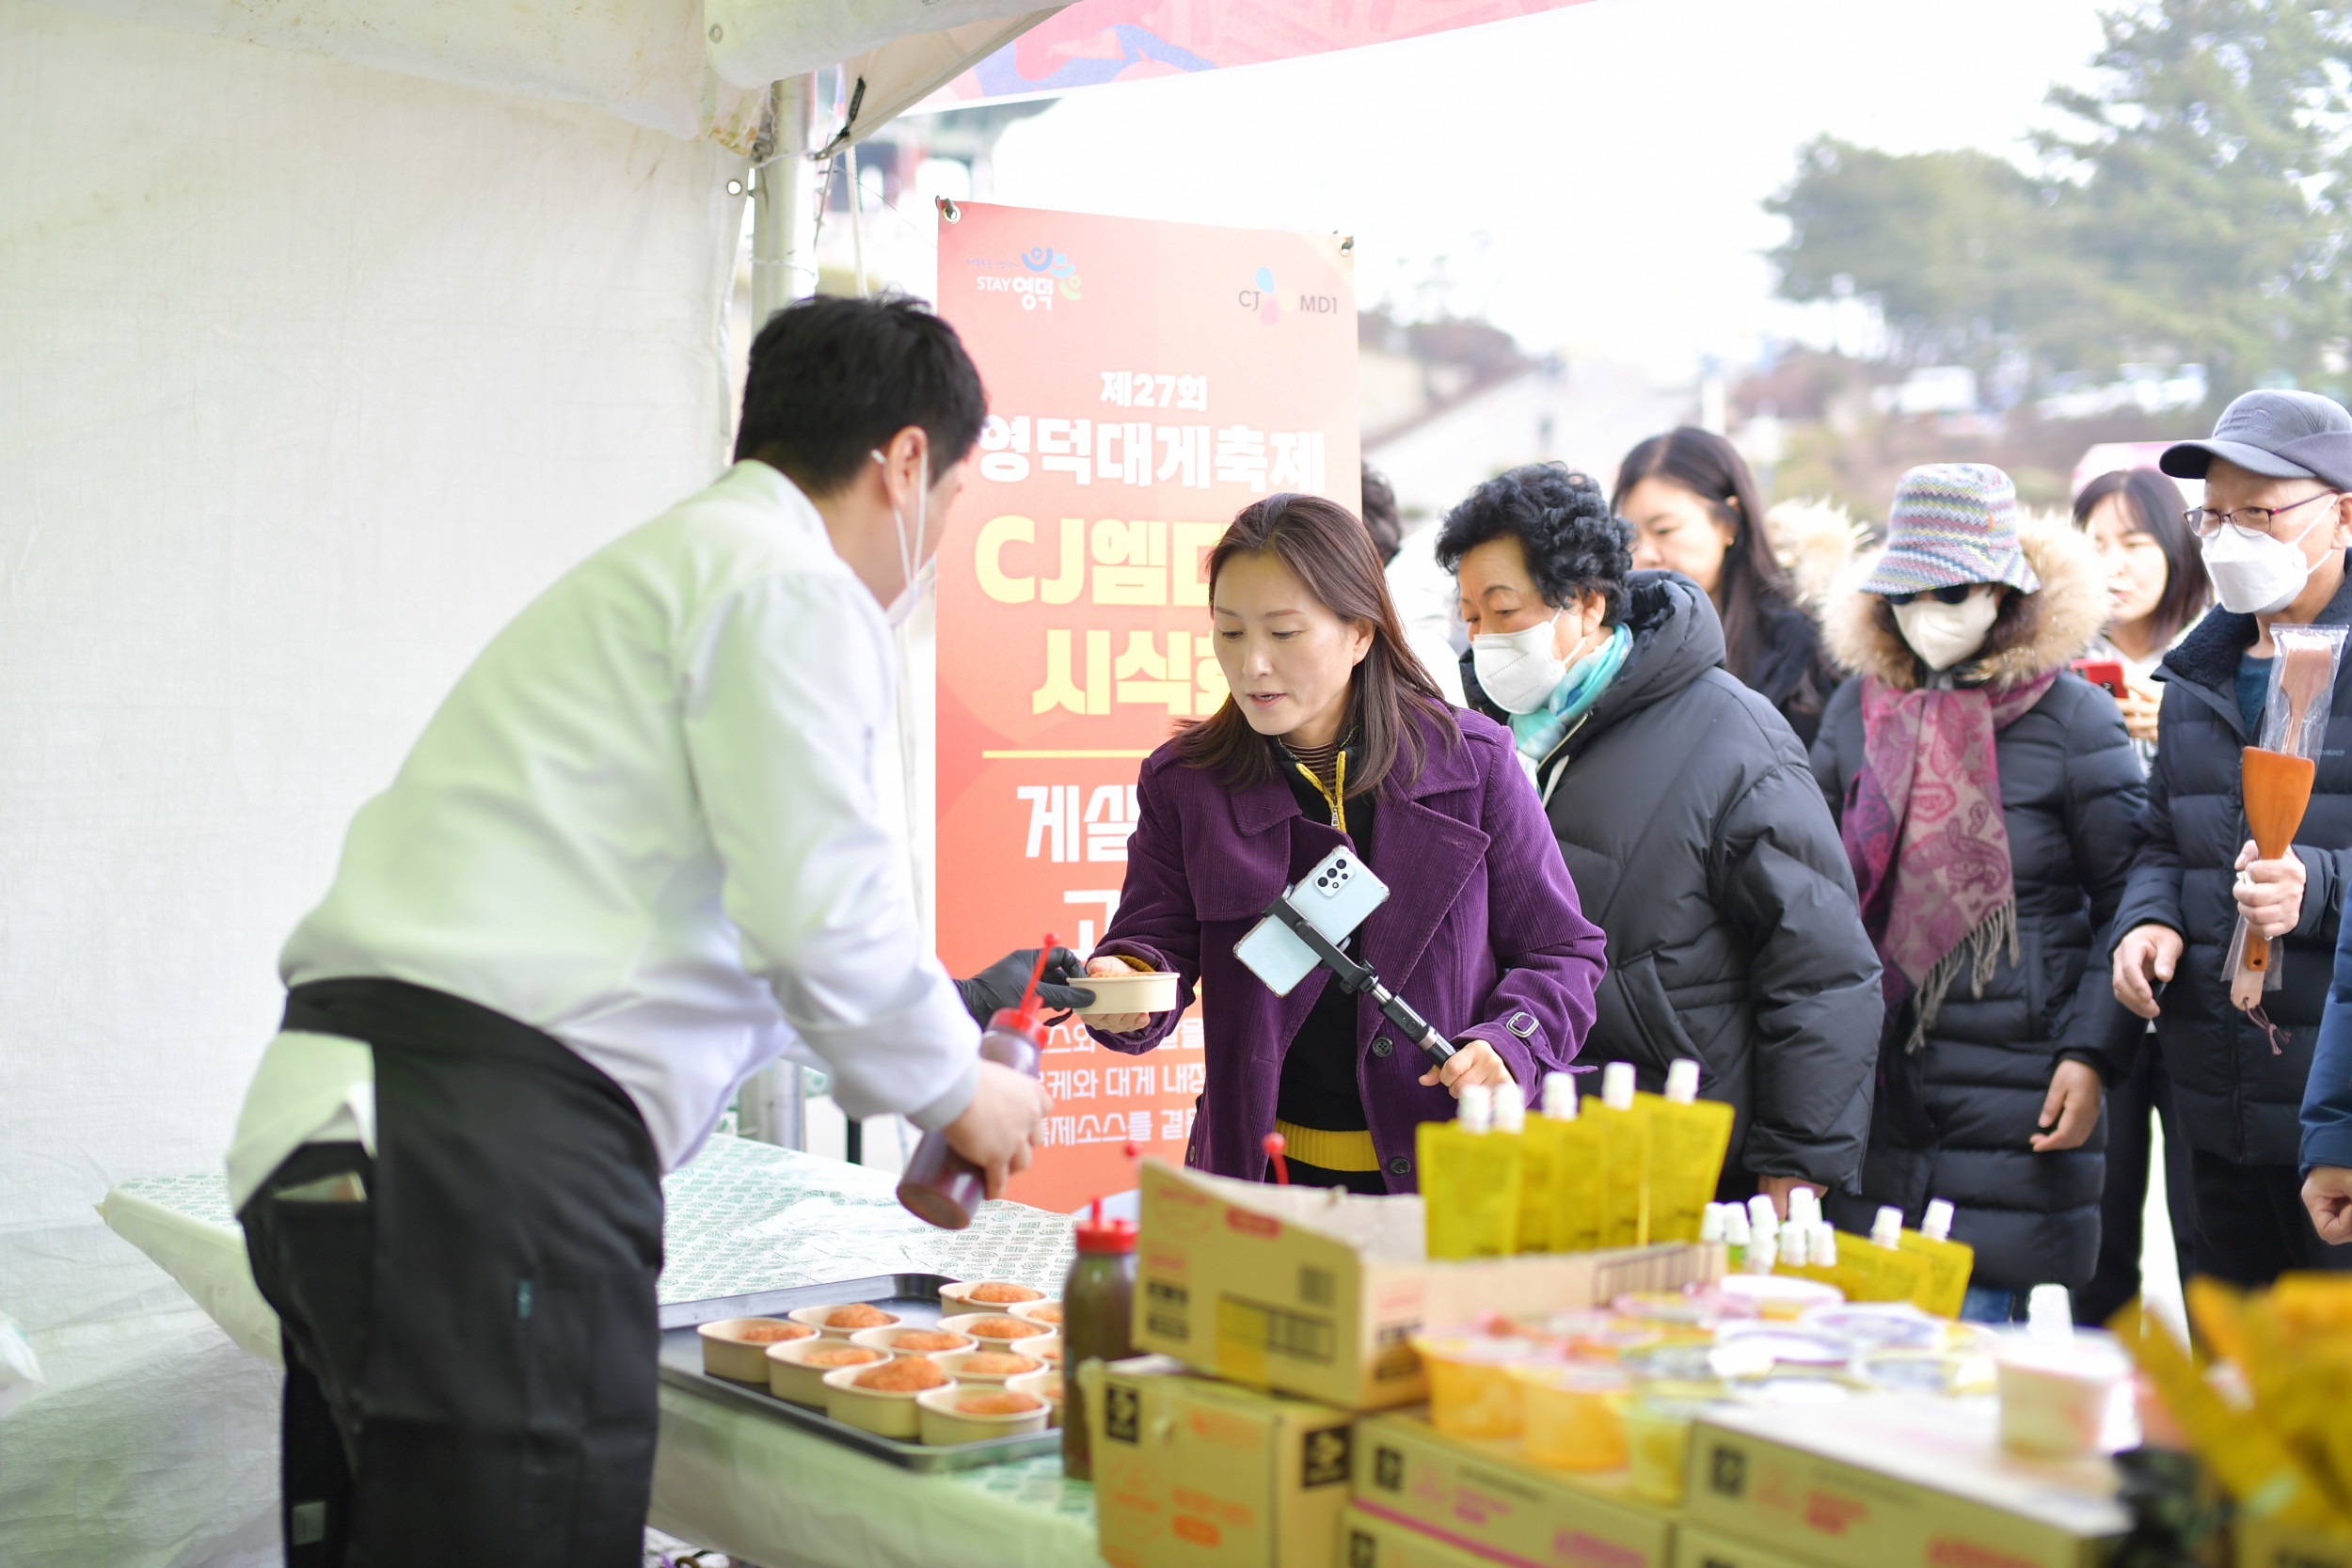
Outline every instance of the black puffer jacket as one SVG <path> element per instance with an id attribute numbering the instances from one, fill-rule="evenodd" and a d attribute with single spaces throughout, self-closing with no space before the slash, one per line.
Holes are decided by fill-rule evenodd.
<path id="1" fill-rule="evenodd" d="M 1858 917 L 1851 871 L 1802 748 L 1770 702 L 1723 671 L 1723 631 L 1707 595 L 1686 578 L 1655 570 L 1630 576 L 1627 622 L 1635 641 L 1626 663 L 1582 723 L 1538 768 L 1538 788 L 1585 911 L 1608 935 L 1609 969 L 1581 1061 L 1630 1060 L 1642 1087 L 1657 1092 L 1673 1057 L 1699 1059 L 1702 1095 L 1735 1106 L 1735 1128 L 1722 1187 L 1726 1196 L 1753 1194 L 1759 1175 L 1798 1176 L 1836 1188 L 1854 1181 L 1869 1117 L 1871 1072 L 1883 1013 L 1877 959 Z M 1481 711 L 1507 719 L 1476 689 L 1474 671 L 1465 659 L 1465 682 Z"/>
<path id="2" fill-rule="evenodd" d="M 2106 611 L 2103 578 L 2088 540 L 2067 529 L 2026 530 L 2020 541 L 2042 580 L 2040 620 L 2028 641 L 1979 662 L 1971 676 L 2003 683 L 2058 669 L 2046 694 L 1995 736 L 1998 784 L 2013 873 L 2021 962 L 2012 965 L 2005 951 L 1980 996 L 1965 974 L 1951 985 L 1921 1051 L 1905 1051 L 1915 1009 L 1908 999 L 1890 1015 L 1880 1059 L 1879 1101 L 1862 1180 L 1863 1200 L 1826 1204 L 1838 1225 L 1866 1232 L 1874 1205 L 1899 1205 L 1915 1226 L 1931 1196 L 1956 1204 L 1953 1237 L 1977 1248 L 1975 1284 L 2001 1289 L 2086 1282 L 2097 1259 L 2105 1119 L 2081 1148 L 2037 1155 L 2029 1147 L 2060 1051 L 2095 1051 L 2115 1015 L 2101 940 L 2123 897 L 2144 786 L 2115 702 L 2065 666 L 2097 631 Z M 1852 590 L 1831 602 L 1825 630 L 1832 655 L 1862 673 L 1835 694 L 1812 753 L 1815 771 L 1842 817 L 1864 764 L 1863 680 L 1870 675 L 1908 690 L 1919 683 L 1919 669 L 1906 643 L 1876 621 L 1871 598 L 1857 590 L 1875 556 L 1857 562 Z"/>
<path id="3" fill-rule="evenodd" d="M 2169 926 L 2185 937 L 2186 948 L 2163 996 L 2156 1029 L 2184 1138 L 2194 1148 L 2242 1164 L 2292 1166 L 2298 1163 L 2298 1112 L 2328 994 L 2347 880 L 2352 879 L 2352 680 L 2338 679 L 2310 804 L 2294 844 L 2307 874 L 2300 923 L 2283 942 L 2282 988 L 2265 998 L 2263 1014 L 2282 1031 L 2276 1052 L 2263 1029 L 2229 1005 L 2221 973 L 2237 915 L 2232 888 L 2235 857 L 2249 836 L 2242 805 L 2242 748 L 2249 744 L 2233 688 L 2240 657 L 2254 640 L 2255 620 L 2216 609 L 2163 660 L 2160 736 L 2133 875 L 2113 937 L 2148 923 Z M 2315 621 L 2326 626 L 2352 624 L 2352 580 Z"/>
<path id="4" fill-rule="evenodd" d="M 1753 669 L 1734 673 L 1767 700 L 1788 723 L 1802 745 L 1809 747 L 1817 735 L 1827 700 L 1838 682 L 1821 649 L 1820 632 L 1810 614 L 1801 608 L 1772 600 L 1763 605 Z"/>

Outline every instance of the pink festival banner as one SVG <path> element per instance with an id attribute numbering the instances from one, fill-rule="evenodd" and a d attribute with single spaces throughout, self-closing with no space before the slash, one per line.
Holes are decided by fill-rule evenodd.
<path id="1" fill-rule="evenodd" d="M 1584 0 L 1078 0 L 932 95 L 926 107 L 949 108 L 1152 77 L 1223 69 L 1359 47 L 1559 9 Z"/>

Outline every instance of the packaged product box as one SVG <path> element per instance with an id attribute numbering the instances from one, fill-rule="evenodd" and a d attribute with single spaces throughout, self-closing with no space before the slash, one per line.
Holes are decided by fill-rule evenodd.
<path id="1" fill-rule="evenodd" d="M 1684 1523 L 1677 1527 L 1674 1555 L 1674 1568 L 1818 1568 L 1817 1564 L 1719 1532 Z"/>
<path id="2" fill-rule="evenodd" d="M 1426 1382 L 1409 1338 L 1421 1328 L 1470 1321 L 1486 1312 L 1534 1313 L 1597 1305 L 1630 1291 L 1664 1291 L 1722 1277 L 1725 1254 L 1720 1244 L 1671 1243 L 1608 1251 L 1433 1262 L 1425 1259 L 1422 1201 L 1412 1194 L 1375 1197 L 1232 1180 L 1147 1160 L 1141 1170 L 1141 1220 L 1133 1337 L 1137 1349 L 1175 1356 L 1199 1371 L 1364 1411 L 1425 1401 Z"/>
<path id="3" fill-rule="evenodd" d="M 1675 1515 L 1631 1496 L 1626 1471 L 1582 1474 L 1548 1469 L 1525 1459 L 1515 1442 L 1455 1438 L 1442 1434 L 1414 1413 L 1387 1413 L 1358 1423 L 1354 1507 L 1366 1515 L 1410 1528 L 1483 1560 L 1523 1568 L 1672 1568 Z"/>
<path id="4" fill-rule="evenodd" d="M 2105 1456 L 2054 1461 L 2007 1453 L 1998 1446 L 1996 1400 L 1872 1396 L 1816 1407 L 1719 1407 L 1693 1425 L 1684 1516 L 1690 1525 L 1766 1544 L 1778 1553 L 1829 1568 L 2093 1568 L 2130 1523 L 2116 1497 L 2117 1472 Z"/>
<path id="5" fill-rule="evenodd" d="M 1456 1546 L 1399 1521 L 1384 1518 L 1351 1505 L 1343 1513 L 1336 1568 L 1490 1568 L 1493 1560 Z"/>
<path id="6" fill-rule="evenodd" d="M 2241 1511 L 2233 1527 L 2235 1568 L 2352 1568 L 2352 1535 L 2340 1535 L 2251 1518 Z"/>
<path id="7" fill-rule="evenodd" d="M 1351 1476 L 1351 1417 L 1323 1404 L 1200 1378 L 1168 1356 L 1142 1356 L 1079 1370 L 1089 1423 L 1100 1554 L 1112 1568 L 1321 1568 L 1332 1560 Z"/>

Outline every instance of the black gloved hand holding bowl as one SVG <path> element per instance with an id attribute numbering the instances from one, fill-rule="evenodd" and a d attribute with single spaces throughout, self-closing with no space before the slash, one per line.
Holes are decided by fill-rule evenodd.
<path id="1" fill-rule="evenodd" d="M 996 1010 L 1019 1006 L 1038 959 L 1038 948 L 1011 952 L 972 977 L 954 981 L 967 1010 L 983 1028 Z M 1075 953 L 1065 947 L 1052 948 L 1038 986 L 1037 997 L 1041 1011 L 1049 1011 L 1048 1023 L 1059 1023 L 1074 1009 L 1091 1006 L 1095 1000 L 1093 991 L 1068 982 L 1083 978 L 1085 968 Z"/>

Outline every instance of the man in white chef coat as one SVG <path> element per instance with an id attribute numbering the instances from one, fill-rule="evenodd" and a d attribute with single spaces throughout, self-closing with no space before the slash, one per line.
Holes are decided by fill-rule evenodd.
<path id="1" fill-rule="evenodd" d="M 992 1191 L 1027 1164 L 1048 1103 L 1036 1081 L 977 1058 L 976 1017 L 1013 1000 L 1023 966 L 1010 958 L 974 981 L 953 982 L 924 945 L 903 863 L 881 819 L 874 769 L 898 673 L 891 628 L 914 604 L 986 410 L 981 381 L 952 328 L 914 301 L 820 299 L 778 313 L 754 343 L 735 465 L 708 488 L 590 556 L 499 632 L 435 714 L 390 785 L 357 814 L 331 888 L 281 953 L 288 1010 L 248 1093 L 228 1164 L 257 1280 L 283 1321 L 287 1370 L 282 1504 L 290 1565 L 636 1564 L 655 1445 L 661 1175 L 692 1157 L 739 1083 L 795 1035 L 823 1062 L 849 1116 L 903 1113 L 989 1170 Z M 1087 994 L 1049 985 L 1044 999 L 1067 1006 Z"/>

